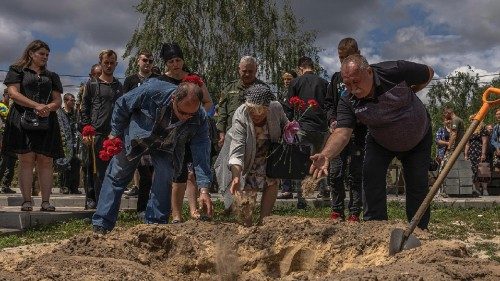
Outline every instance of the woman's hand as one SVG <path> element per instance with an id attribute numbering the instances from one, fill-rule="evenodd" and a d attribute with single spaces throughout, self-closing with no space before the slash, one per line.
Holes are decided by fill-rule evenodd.
<path id="1" fill-rule="evenodd" d="M 480 162 L 485 162 L 486 158 L 486 155 L 484 154 L 483 153 L 480 157 Z"/>
<path id="2" fill-rule="evenodd" d="M 239 177 L 234 177 L 231 183 L 230 190 L 231 194 L 234 195 L 235 195 L 236 191 L 240 190 L 239 189 L 240 183 L 240 177 L 238 176 Z"/>
<path id="3" fill-rule="evenodd" d="M 42 104 L 38 104 L 34 109 L 35 113 L 41 117 L 45 117 L 49 116 L 50 112 L 50 107 L 48 105 Z"/>

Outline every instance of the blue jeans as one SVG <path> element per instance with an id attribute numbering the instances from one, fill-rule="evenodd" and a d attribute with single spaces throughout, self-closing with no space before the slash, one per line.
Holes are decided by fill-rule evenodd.
<path id="1" fill-rule="evenodd" d="M 115 226 L 118 215 L 122 195 L 126 187 L 130 182 L 140 160 L 138 156 L 134 161 L 127 160 L 124 149 L 122 152 L 112 158 L 109 164 L 104 179 L 100 193 L 96 212 L 94 214 L 92 220 L 92 225 L 102 227 L 108 230 L 112 230 Z M 171 154 L 157 150 L 151 152 L 152 163 L 155 171 L 152 182 L 150 197 L 147 204 L 145 218 L 146 223 L 156 223 L 163 224 L 168 223 L 168 219 L 171 211 L 171 186 L 173 174 L 173 162 Z"/>

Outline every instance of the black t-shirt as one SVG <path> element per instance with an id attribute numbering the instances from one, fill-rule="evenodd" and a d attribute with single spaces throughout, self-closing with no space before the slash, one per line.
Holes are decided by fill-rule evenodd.
<path id="1" fill-rule="evenodd" d="M 151 72 L 151 75 L 146 78 L 141 76 L 137 73 L 126 77 L 123 84 L 123 93 L 126 93 L 135 88 L 139 86 L 145 82 L 143 81 L 145 81 L 150 78 L 156 77 L 159 76 Z"/>
<path id="2" fill-rule="evenodd" d="M 159 76 L 158 79 L 164 81 L 171 83 L 175 85 L 179 85 L 182 81 L 182 79 L 176 79 L 172 77 L 165 75 L 167 74 L 163 74 Z"/>
<path id="3" fill-rule="evenodd" d="M 63 92 L 63 88 L 59 77 L 56 73 L 46 70 L 41 71 L 39 75 L 34 71 L 28 68 L 24 68 L 16 66 L 10 66 L 9 71 L 5 77 L 4 84 L 8 86 L 12 84 L 20 84 L 20 93 L 30 99 L 39 103 L 46 104 L 52 102 L 52 91 Z M 16 107 L 23 112 L 23 107 L 15 103 Z"/>
<path id="4" fill-rule="evenodd" d="M 292 80 L 288 90 L 288 100 L 292 97 L 297 96 L 306 102 L 310 99 L 315 99 L 319 106 L 303 113 L 299 121 L 301 129 L 307 131 L 322 132 L 326 132 L 328 129 L 327 119 L 325 111 L 325 97 L 328 84 L 326 80 L 311 72 L 305 72 L 303 75 Z M 293 111 L 290 107 L 283 108 L 288 116 L 293 116 Z"/>
<path id="5" fill-rule="evenodd" d="M 375 90 L 374 97 L 358 99 L 353 95 L 349 93 L 348 95 L 341 97 L 337 109 L 337 127 L 341 128 L 345 127 L 354 129 L 356 125 L 355 107 L 360 108 L 368 103 L 377 102 L 377 98 L 400 83 L 405 81 L 408 86 L 417 85 L 427 82 L 430 79 L 427 65 L 406 61 L 401 60 L 397 61 L 391 61 L 383 62 L 371 65 L 374 75 L 373 75 Z"/>

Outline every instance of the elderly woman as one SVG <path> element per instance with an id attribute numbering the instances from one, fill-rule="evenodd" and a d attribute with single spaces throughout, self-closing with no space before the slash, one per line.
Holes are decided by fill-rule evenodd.
<path id="1" fill-rule="evenodd" d="M 266 177 L 266 159 L 268 152 L 269 144 L 280 140 L 284 128 L 288 121 L 280 103 L 274 100 L 274 96 L 268 87 L 257 83 L 244 91 L 246 102 L 237 108 L 234 114 L 232 127 L 228 131 L 221 151 L 215 163 L 215 170 L 221 192 L 224 196 L 224 201 L 226 209 L 232 206 L 232 195 L 236 195 L 241 191 L 262 191 L 262 196 L 260 218 L 270 215 L 277 196 L 278 180 Z"/>

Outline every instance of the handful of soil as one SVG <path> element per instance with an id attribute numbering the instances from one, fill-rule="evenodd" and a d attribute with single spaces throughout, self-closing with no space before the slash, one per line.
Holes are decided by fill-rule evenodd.
<path id="1" fill-rule="evenodd" d="M 301 184 L 301 187 L 303 195 L 306 197 L 313 194 L 313 193 L 316 189 L 318 185 L 319 181 L 321 181 L 323 178 L 314 179 L 312 176 L 308 176 L 306 177 L 305 177 Z"/>
<path id="2" fill-rule="evenodd" d="M 248 227 L 253 225 L 253 221 L 252 223 L 253 214 L 256 204 L 257 192 L 252 190 L 244 190 L 235 193 L 234 199 L 233 210 L 238 218 L 242 223 L 244 225 Z"/>

